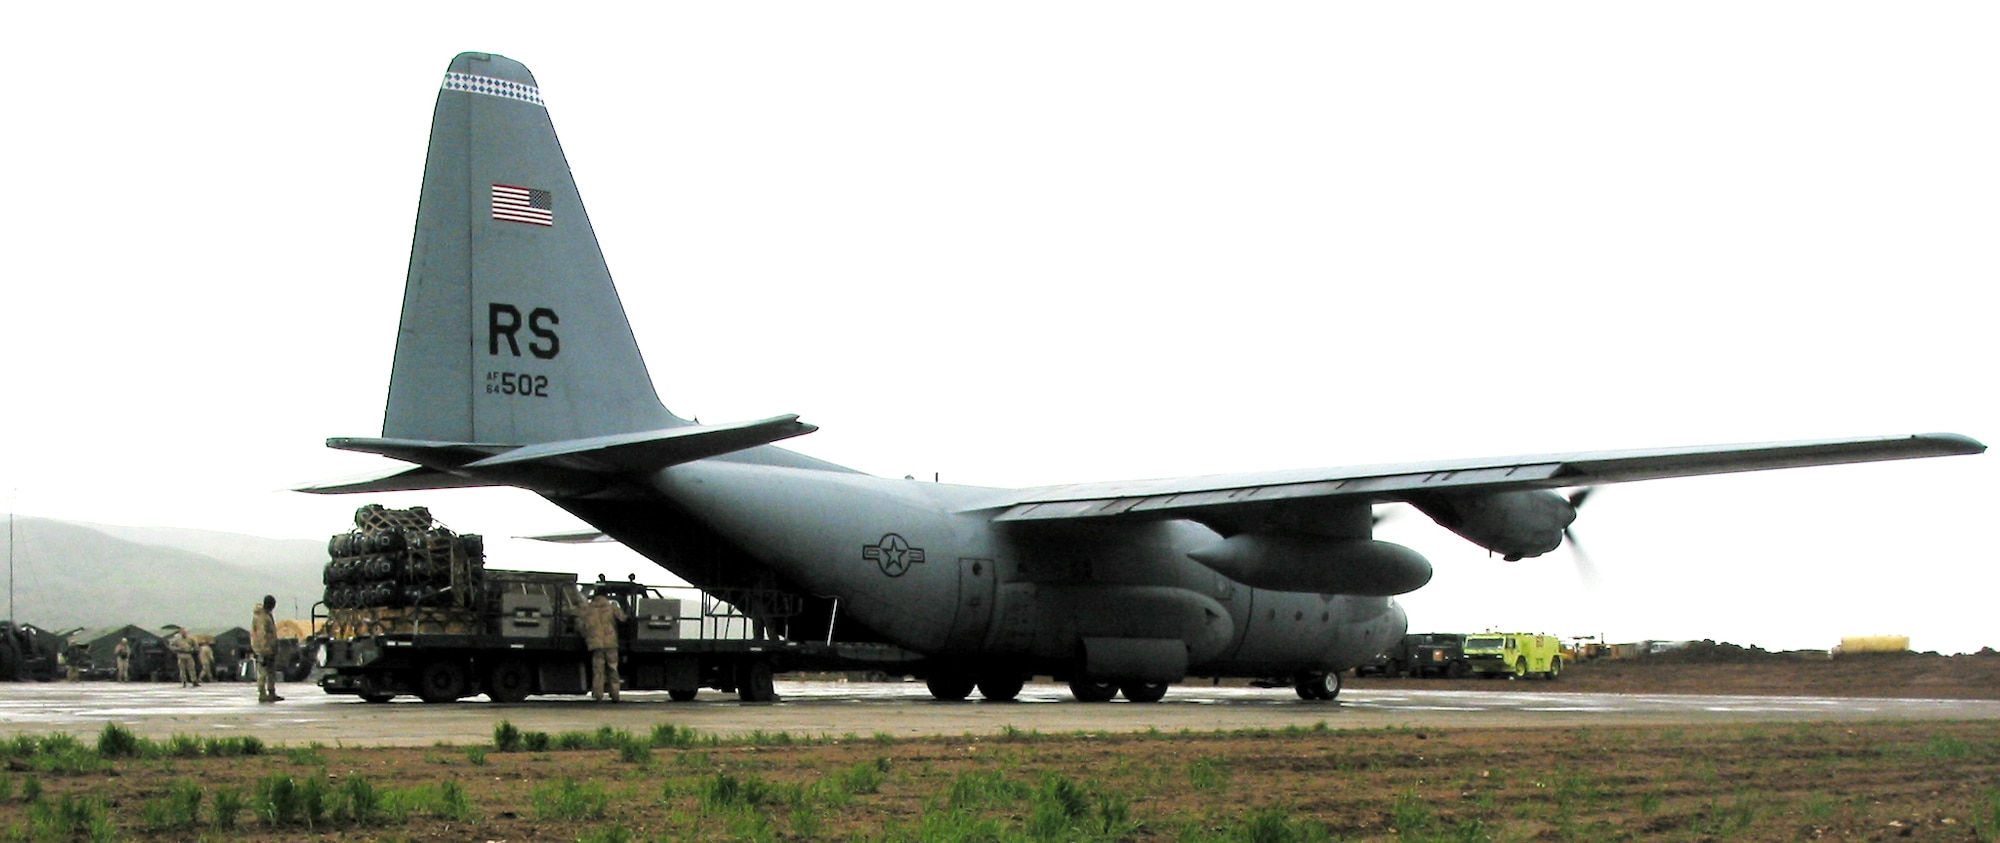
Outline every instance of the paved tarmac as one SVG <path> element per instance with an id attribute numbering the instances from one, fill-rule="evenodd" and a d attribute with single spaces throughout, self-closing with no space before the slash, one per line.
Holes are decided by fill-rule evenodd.
<path id="1" fill-rule="evenodd" d="M 628 693 L 620 704 L 594 703 L 585 698 L 538 698 L 519 704 L 492 704 L 480 697 L 450 705 L 426 705 L 409 698 L 375 706 L 299 683 L 283 686 L 284 702 L 258 705 L 251 683 L 212 683 L 191 690 L 164 683 L 0 683 L 0 736 L 62 732 L 88 737 L 114 721 L 148 737 L 255 735 L 273 744 L 428 745 L 442 741 L 465 744 L 490 740 L 494 723 L 504 718 L 525 730 L 560 732 L 609 726 L 641 733 L 665 721 L 707 733 L 740 734 L 756 731 L 835 736 L 996 734 L 1008 728 L 1047 733 L 1255 729 L 1325 726 L 1336 729 L 1534 727 L 1565 729 L 1596 725 L 1680 725 L 1746 722 L 1961 719 L 2000 720 L 2000 701 L 1674 695 L 1633 695 L 1501 690 L 1345 690 L 1336 702 L 1303 702 L 1290 690 L 1178 685 L 1161 704 L 1076 704 L 1061 685 L 1030 684 L 1016 703 L 937 703 L 919 683 L 779 682 L 780 703 L 745 704 L 726 694 L 705 690 L 695 702 L 675 703 L 659 693 Z"/>

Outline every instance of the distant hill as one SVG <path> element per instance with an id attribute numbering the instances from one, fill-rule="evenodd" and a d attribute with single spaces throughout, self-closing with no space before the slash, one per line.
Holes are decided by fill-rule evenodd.
<path id="1" fill-rule="evenodd" d="M 253 605 L 266 593 L 277 596 L 279 617 L 302 616 L 321 595 L 321 570 L 327 559 L 324 541 L 275 539 L 194 530 L 101 525 L 19 516 L 14 527 L 15 612 L 19 621 L 58 631 L 80 626 L 94 627 L 133 624 L 152 629 L 171 623 L 197 628 L 248 625 Z"/>

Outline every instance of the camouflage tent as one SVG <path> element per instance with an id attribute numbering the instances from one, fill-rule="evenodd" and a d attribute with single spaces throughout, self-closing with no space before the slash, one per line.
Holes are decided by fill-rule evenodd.
<path id="1" fill-rule="evenodd" d="M 241 677 L 241 663 L 251 658 L 251 636 L 247 628 L 240 626 L 222 628 L 189 629 L 190 635 L 198 642 L 206 641 L 211 645 L 215 659 L 213 669 L 214 677 L 219 680 L 231 680 Z"/>
<path id="2" fill-rule="evenodd" d="M 132 654 L 130 676 L 135 681 L 157 678 L 172 678 L 173 662 L 161 635 L 136 625 L 126 625 L 85 629 L 70 635 L 69 642 L 83 645 L 89 663 L 83 674 L 89 679 L 116 679 L 116 647 L 120 639 L 130 639 Z"/>

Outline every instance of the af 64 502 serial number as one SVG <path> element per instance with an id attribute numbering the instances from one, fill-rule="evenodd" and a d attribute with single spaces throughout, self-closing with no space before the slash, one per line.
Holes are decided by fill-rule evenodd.
<path id="1" fill-rule="evenodd" d="M 549 378 L 545 375 L 537 375 L 526 373 L 504 372 L 489 372 L 486 379 L 485 392 L 491 394 L 525 397 L 549 397 Z"/>

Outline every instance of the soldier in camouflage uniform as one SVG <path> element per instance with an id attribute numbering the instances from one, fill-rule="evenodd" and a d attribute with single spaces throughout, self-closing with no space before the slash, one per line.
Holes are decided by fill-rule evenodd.
<path id="1" fill-rule="evenodd" d="M 623 608 L 599 593 L 579 613 L 579 623 L 591 654 L 593 700 L 601 700 L 607 692 L 612 702 L 619 701 L 620 679 L 618 671 L 619 647 L 616 624 L 626 619 Z"/>
<path id="2" fill-rule="evenodd" d="M 214 654 L 212 645 L 208 640 L 198 641 L 197 652 L 197 662 L 199 669 L 199 682 L 215 682 L 213 670 Z"/>
<path id="3" fill-rule="evenodd" d="M 179 628 L 169 642 L 169 648 L 176 657 L 179 680 L 182 688 L 199 686 L 198 676 L 195 658 L 195 645 L 185 628 Z"/>
<path id="4" fill-rule="evenodd" d="M 253 610 L 253 621 L 251 629 L 251 643 L 256 665 L 259 702 L 278 702 L 284 699 L 276 694 L 275 685 L 279 668 L 276 663 L 277 647 L 276 625 L 272 613 L 276 602 L 274 596 L 267 594 Z"/>

